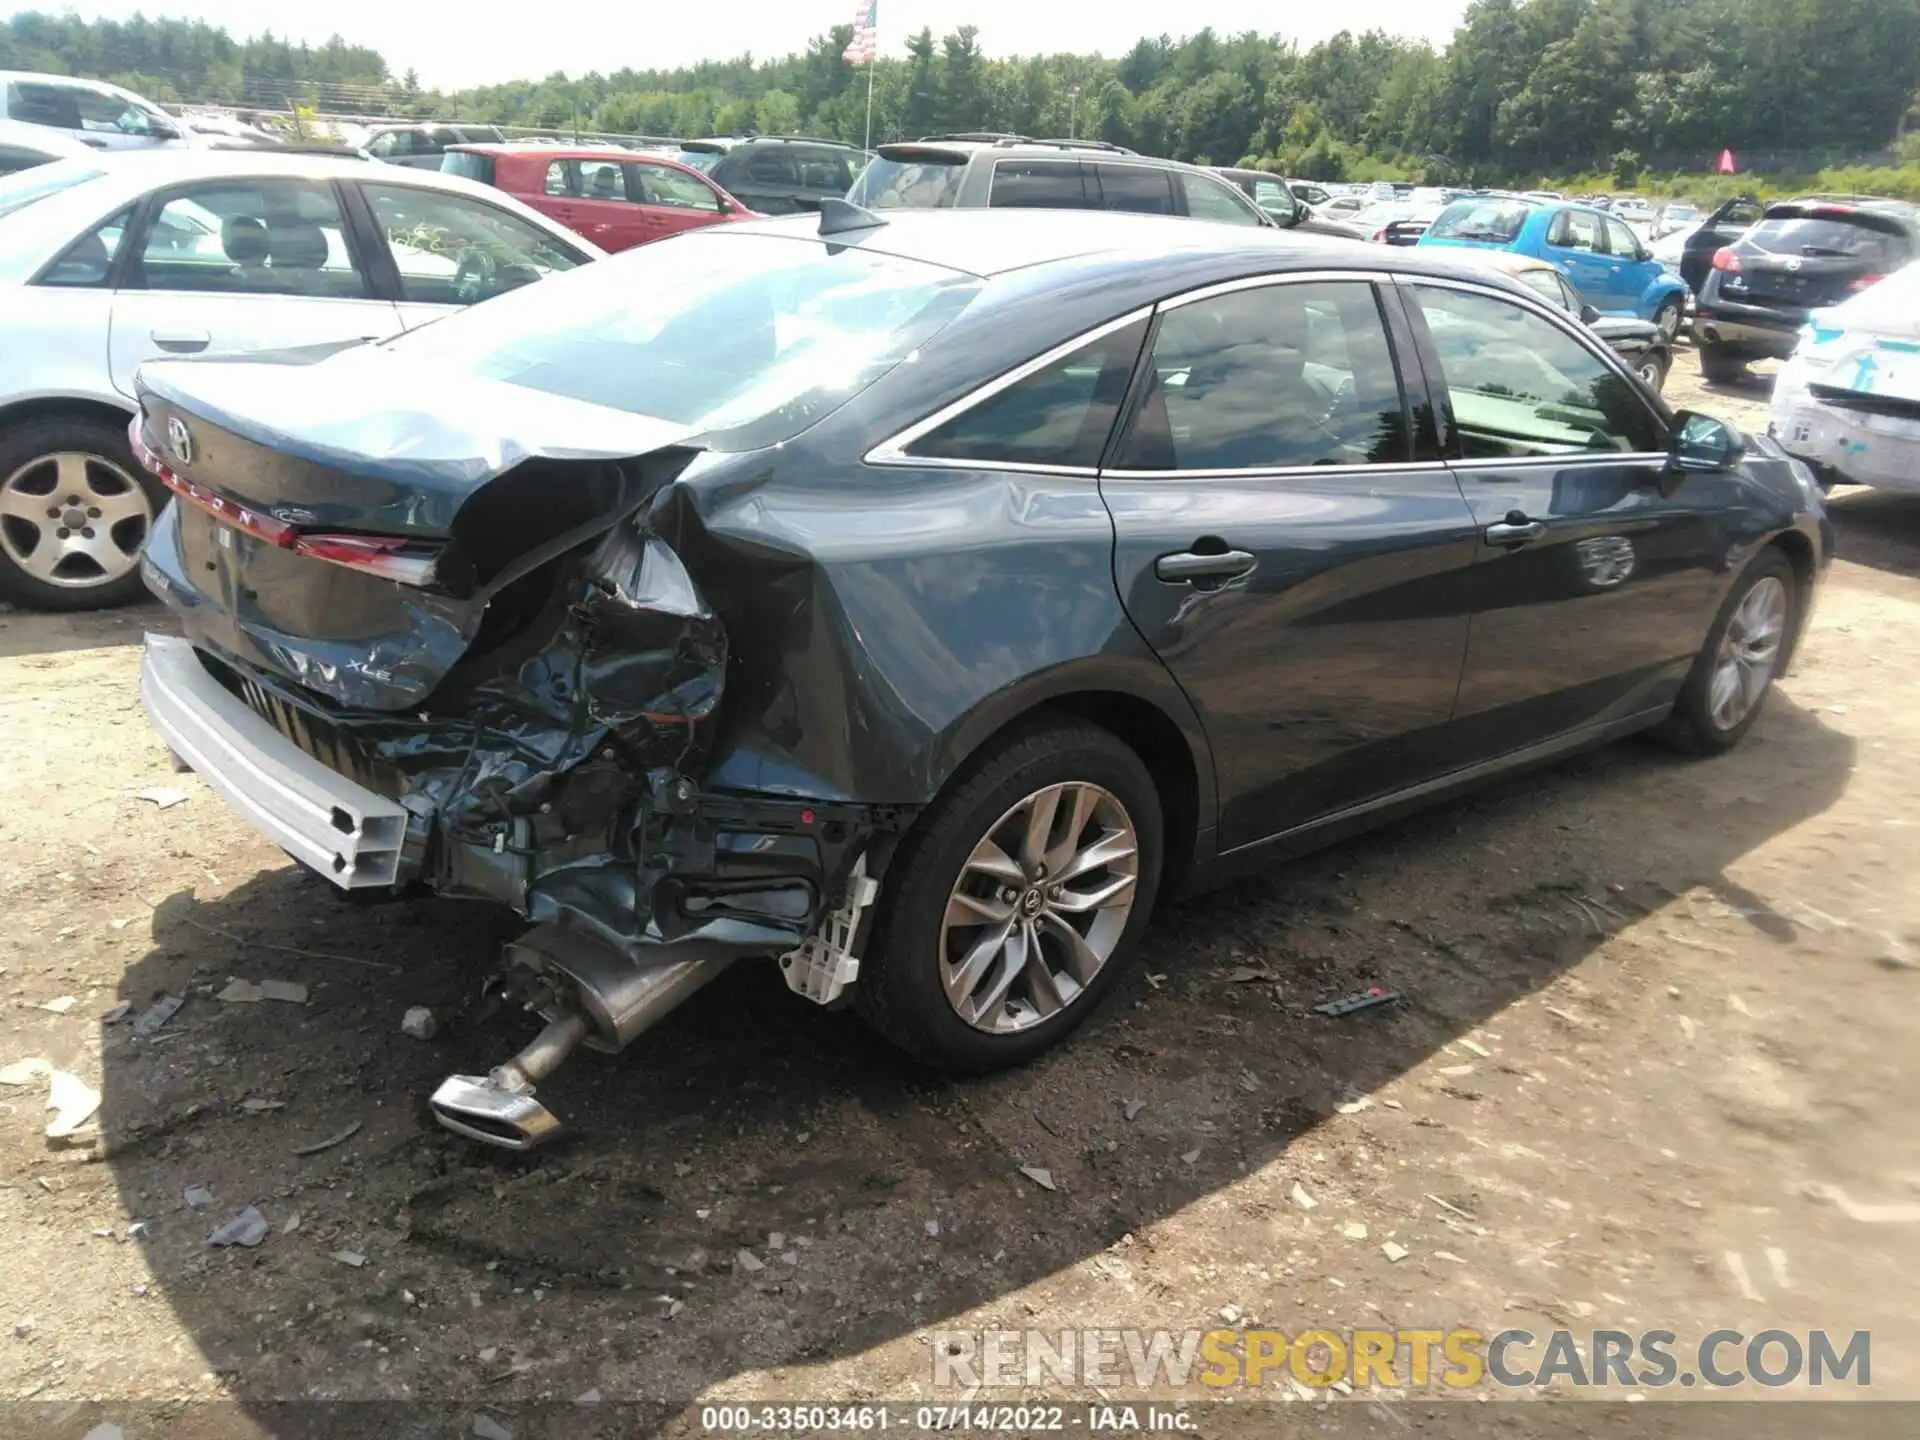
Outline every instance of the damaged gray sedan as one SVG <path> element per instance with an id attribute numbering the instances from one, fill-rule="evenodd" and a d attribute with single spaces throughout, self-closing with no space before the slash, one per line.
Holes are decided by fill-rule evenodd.
<path id="1" fill-rule="evenodd" d="M 710 228 L 547 281 L 383 344 L 144 367 L 134 448 L 173 494 L 143 563 L 186 638 L 149 637 L 140 685 L 150 717 L 176 755 L 299 862 L 348 891 L 476 897 L 512 906 L 531 926 L 507 951 L 507 981 L 548 1026 L 487 1076 L 450 1076 L 431 1103 L 452 1130 L 518 1149 L 558 1128 L 535 1089 L 578 1046 L 617 1051 L 732 961 L 767 959 L 811 1002 L 852 1002 L 890 1038 L 929 1063 L 973 1071 L 1024 1061 L 1064 1036 L 1112 989 L 1160 893 L 1286 856 L 1514 767 L 1658 723 L 1699 752 L 1735 744 L 1797 640 L 1831 545 L 1817 493 L 1784 454 L 1699 416 L 1672 416 L 1579 326 L 1499 277 L 1466 277 L 1418 254 L 1129 215 L 936 212 L 877 217 L 836 201 L 820 216 Z"/>

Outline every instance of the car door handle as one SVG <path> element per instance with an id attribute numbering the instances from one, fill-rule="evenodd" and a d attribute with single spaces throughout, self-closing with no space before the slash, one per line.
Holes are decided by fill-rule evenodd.
<path id="1" fill-rule="evenodd" d="M 188 329 L 170 330 L 157 329 L 150 332 L 150 340 L 159 348 L 170 353 L 190 354 L 205 350 L 210 343 L 210 334 L 203 330 Z"/>
<path id="2" fill-rule="evenodd" d="M 1523 544 L 1542 538 L 1547 532 L 1547 526 L 1541 521 L 1508 521 L 1489 525 L 1484 532 L 1487 543 L 1495 545 L 1508 545 Z"/>
<path id="3" fill-rule="evenodd" d="M 1175 584 L 1199 580 L 1225 580 L 1239 577 L 1251 571 L 1257 563 L 1255 555 L 1245 551 L 1229 550 L 1215 553 L 1179 552 L 1161 556 L 1155 561 L 1154 572 L 1161 581 Z"/>

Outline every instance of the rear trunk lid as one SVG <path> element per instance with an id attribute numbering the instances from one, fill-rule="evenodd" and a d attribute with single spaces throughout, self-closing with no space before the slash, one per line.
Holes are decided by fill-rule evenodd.
<path id="1" fill-rule="evenodd" d="M 149 586 L 169 604 L 194 642 L 285 677 L 345 708 L 396 711 L 419 709 L 477 643 L 495 649 L 548 612 L 558 565 L 640 508 L 693 458 L 689 427 L 488 379 L 448 375 L 370 346 L 313 363 L 297 355 L 150 365 L 140 372 L 136 451 L 177 496 L 156 527 L 145 566 Z"/>

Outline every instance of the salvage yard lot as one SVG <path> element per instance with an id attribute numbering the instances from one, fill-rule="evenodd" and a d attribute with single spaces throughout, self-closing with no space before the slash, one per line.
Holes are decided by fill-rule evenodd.
<path id="1" fill-rule="evenodd" d="M 437 1129 L 424 1099 L 448 1071 L 479 1072 L 531 1033 L 524 1016 L 486 1014 L 479 986 L 513 917 L 448 901 L 361 908 L 296 870 L 191 776 L 173 776 L 134 695 L 139 634 L 160 612 L 0 616 L 0 1066 L 38 1055 L 104 1091 L 96 1138 L 48 1142 L 42 1082 L 0 1090 L 0 1399 L 437 1399 L 475 1410 L 596 1393 L 696 1434 L 695 1398 L 903 1399 L 929 1395 L 931 1329 L 1250 1326 L 1616 1328 L 1873 1331 L 1872 1394 L 1920 1399 L 1920 1191 L 1920 886 L 1912 879 L 1920 772 L 1920 500 L 1851 490 L 1835 500 L 1841 552 L 1801 659 L 1740 751 L 1700 764 L 1634 742 L 1561 764 L 1160 915 L 1140 966 L 1074 1041 L 1022 1072 L 958 1084 L 928 1079 L 860 1025 L 791 996 L 770 966 L 738 966 L 620 1059 L 582 1059 L 551 1085 L 569 1137 L 530 1159 L 483 1151 Z M 1685 352 L 1668 398 L 1763 426 L 1765 387 L 1706 392 Z M 273 1228 L 257 1249 L 210 1249 L 208 1232 L 252 1204 Z M 230 977 L 303 982 L 308 1002 L 217 1000 Z M 1377 984 L 1405 998 L 1337 1021 L 1311 1006 Z M 187 1002 L 148 1038 L 131 1025 L 162 994 Z M 224 1414 L 219 1433 L 278 1433 L 265 1410 Z M 440 1021 L 431 1041 L 402 1034 L 401 1014 L 424 1004 Z M 136 793 L 154 786 L 188 797 L 164 809 Z"/>

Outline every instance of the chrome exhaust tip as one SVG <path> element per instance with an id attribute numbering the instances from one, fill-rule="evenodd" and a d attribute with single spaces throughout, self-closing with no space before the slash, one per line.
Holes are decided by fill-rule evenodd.
<path id="1" fill-rule="evenodd" d="M 527 1151 L 539 1146 L 560 1130 L 561 1120 L 530 1094 L 516 1093 L 493 1083 L 491 1077 L 451 1075 L 440 1084 L 428 1102 L 441 1126 L 468 1139 L 512 1151 Z"/>
<path id="2" fill-rule="evenodd" d="M 563 1122 L 534 1097 L 535 1087 L 558 1068 L 580 1044 L 609 1053 L 621 1050 L 723 970 L 735 956 L 695 944 L 662 945 L 642 963 L 610 944 L 577 930 L 543 924 L 508 947 L 508 958 L 543 978 L 548 1001 L 535 1005 L 550 1023 L 522 1051 L 484 1076 L 452 1075 L 437 1087 L 428 1104 L 441 1125 L 465 1138 L 513 1151 L 531 1150 L 558 1134 Z"/>

